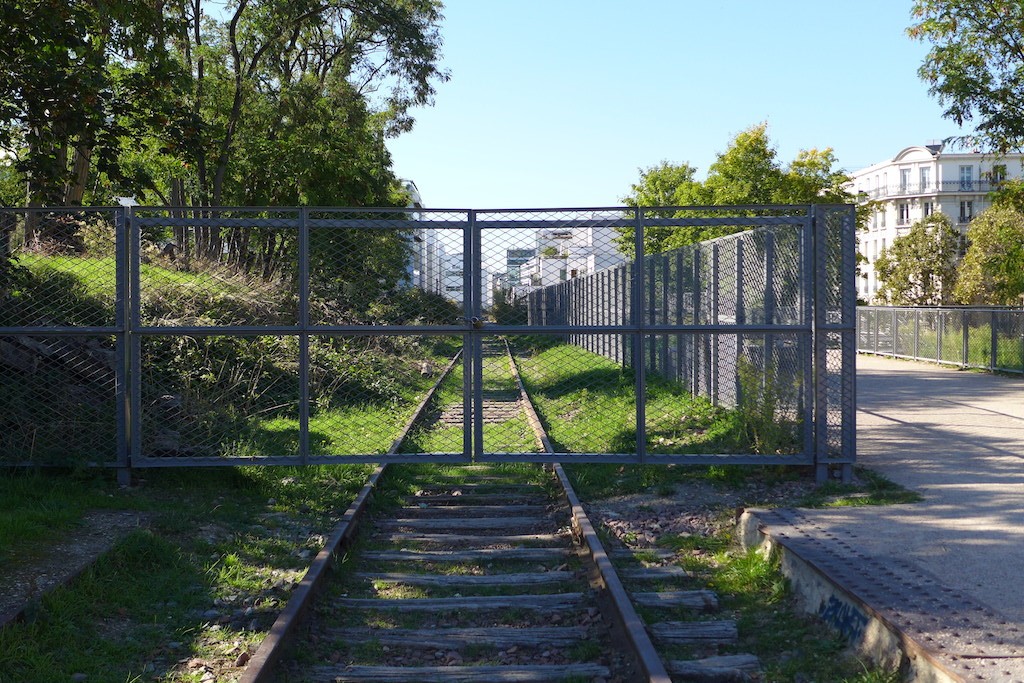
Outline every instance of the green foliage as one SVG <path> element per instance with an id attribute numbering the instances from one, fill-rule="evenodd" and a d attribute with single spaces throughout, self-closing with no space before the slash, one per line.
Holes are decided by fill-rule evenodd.
<path id="1" fill-rule="evenodd" d="M 30 683 L 69 679 L 82 672 L 92 680 L 192 680 L 179 663 L 184 658 L 227 659 L 226 651 L 233 647 L 254 648 L 269 629 L 288 594 L 273 583 L 299 579 L 307 562 L 296 554 L 317 551 L 316 536 L 326 534 L 361 486 L 372 466 L 344 465 L 295 468 L 255 467 L 183 470 L 149 470 L 136 487 L 121 490 L 110 476 L 68 476 L 66 472 L 0 477 L 0 519 L 19 519 L 23 511 L 33 511 L 33 528 L 17 536 L 9 561 L 25 562 L 74 525 L 87 509 L 110 508 L 133 511 L 132 519 L 149 519 L 150 530 L 132 532 L 69 585 L 57 589 L 34 605 L 27 619 L 0 629 L 0 679 Z M 203 615 L 213 608 L 225 621 Z M 0 525 L 0 545 L 7 540 Z"/>
<path id="2" fill-rule="evenodd" d="M 883 284 L 877 295 L 879 299 L 894 305 L 946 305 L 953 302 L 953 295 L 957 280 L 957 267 L 960 254 L 960 236 L 948 217 L 940 213 L 933 214 L 914 223 L 909 232 L 894 239 L 891 245 L 882 251 L 875 263 L 875 270 Z"/>
<path id="3" fill-rule="evenodd" d="M 500 325 L 528 325 L 528 315 L 527 302 L 524 297 L 515 300 L 512 290 L 496 290 L 494 294 L 494 303 L 491 311 L 496 323 Z"/>
<path id="4" fill-rule="evenodd" d="M 998 205 L 990 208 L 975 218 L 968 229 L 967 236 L 969 246 L 960 266 L 955 296 L 962 303 L 997 305 L 1019 305 L 1024 294 L 1024 214 L 1009 206 Z"/>
<path id="5" fill-rule="evenodd" d="M 835 168 L 837 160 L 831 148 L 802 150 L 793 162 L 783 169 L 768 135 L 767 124 L 762 123 L 740 132 L 709 168 L 706 181 L 695 180 L 696 169 L 688 164 L 675 165 L 663 160 L 660 165 L 641 170 L 639 182 L 632 185 L 630 194 L 622 199 L 627 206 L 654 207 L 691 207 L 690 211 L 656 210 L 656 216 L 664 218 L 701 216 L 693 207 L 734 205 L 753 206 L 823 203 L 853 203 L 855 198 L 843 188 L 849 177 Z M 707 226 L 652 227 L 645 230 L 645 252 L 650 253 L 660 252 L 719 237 L 745 229 L 739 226 L 715 225 Z M 632 257 L 634 250 L 633 229 L 620 229 L 616 241 L 621 252 Z M 868 220 L 866 210 L 858 208 L 858 221 Z"/>
<path id="6" fill-rule="evenodd" d="M 1024 92 L 1024 53 L 1019 49 L 1024 37 L 1024 5 L 1014 0 L 915 0 L 911 11 L 915 22 L 908 29 L 909 36 L 932 45 L 918 73 L 944 109 L 943 116 L 962 126 L 974 122 L 974 132 L 961 139 L 999 153 L 1018 151 L 1024 143 L 1024 120 L 1020 105 Z"/>
<path id="7" fill-rule="evenodd" d="M 786 415 L 786 408 L 795 404 L 794 398 L 797 388 L 791 376 L 789 383 L 780 373 L 776 363 L 770 363 L 765 367 L 759 367 L 745 356 L 738 358 L 737 369 L 739 392 L 736 410 L 736 417 L 741 426 L 744 445 L 751 452 L 761 454 L 781 454 L 799 452 L 801 448 L 800 439 L 800 422 Z"/>
<path id="8" fill-rule="evenodd" d="M 4 4 L 0 16 L 5 33 L 0 62 L 0 147 L 17 150 L 16 169 L 32 180 L 27 192 L 33 203 L 55 205 L 110 201 L 114 194 L 133 195 L 148 204 L 182 205 L 267 204 L 392 205 L 398 201 L 384 138 L 411 129 L 410 109 L 429 103 L 436 82 L 448 79 L 440 67 L 439 0 L 400 0 L 337 2 L 254 0 L 229 5 L 217 2 L 163 3 L 21 0 Z"/>

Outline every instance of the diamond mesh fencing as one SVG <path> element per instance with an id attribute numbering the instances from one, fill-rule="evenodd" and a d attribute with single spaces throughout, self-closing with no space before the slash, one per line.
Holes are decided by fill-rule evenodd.
<path id="1" fill-rule="evenodd" d="M 618 449 L 632 446 L 642 461 L 685 462 L 815 462 L 847 466 L 853 462 L 854 263 L 852 255 L 853 215 L 849 207 L 730 211 L 701 208 L 622 213 L 612 224 L 605 243 L 616 247 L 623 261 L 598 271 L 568 276 L 562 269 L 556 282 L 544 283 L 545 259 L 572 259 L 572 249 L 545 253 L 539 242 L 533 287 L 527 290 L 527 312 L 531 328 L 552 331 L 550 344 L 577 347 L 619 369 L 621 387 L 628 386 L 640 429 L 619 429 Z M 558 440 L 569 454 L 593 451 L 589 444 Z M 726 235 L 673 248 L 673 242 L 722 233 Z M 604 425 L 620 425 L 610 414 Z M 559 367 L 569 366 L 564 358 L 557 359 Z"/>
<path id="2" fill-rule="evenodd" d="M 637 462 L 819 462 L 851 462 L 848 323 L 848 209 L 748 208 L 467 211 L 419 209 L 241 208 L 134 209 L 0 211 L 0 363 L 3 367 L 0 430 L 5 457 L 12 461 L 157 466 L 495 459 Z"/>
<path id="3" fill-rule="evenodd" d="M 867 306 L 858 308 L 858 351 L 877 354 L 1001 372 L 1024 373 L 1024 312 L 1020 309 L 981 307 L 916 308 Z"/>
<path id="4" fill-rule="evenodd" d="M 124 289 L 116 264 L 123 241 L 116 209 L 47 210 L 0 209 L 0 461 L 9 464 L 50 464 L 75 466 L 117 463 L 119 430 L 123 414 L 119 397 Z"/>
<path id="5" fill-rule="evenodd" d="M 818 291 L 815 296 L 815 374 L 818 382 L 816 419 L 819 431 L 817 439 L 819 477 L 823 476 L 822 469 L 841 464 L 844 481 L 848 477 L 855 455 L 855 427 L 856 299 L 853 284 L 856 273 L 855 251 L 851 246 L 855 241 L 856 224 L 854 211 L 847 207 L 814 206 L 816 230 L 816 266 L 819 272 L 817 280 Z"/>

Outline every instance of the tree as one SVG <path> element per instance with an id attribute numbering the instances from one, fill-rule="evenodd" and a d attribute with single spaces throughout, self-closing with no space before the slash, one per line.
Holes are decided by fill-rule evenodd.
<path id="1" fill-rule="evenodd" d="M 767 124 L 762 123 L 741 132 L 734 137 L 726 151 L 717 155 L 716 161 L 710 165 L 704 186 L 710 194 L 709 205 L 762 205 L 778 203 L 784 174 L 776 159 L 777 154 L 768 137 Z"/>
<path id="2" fill-rule="evenodd" d="M 968 248 L 959 269 L 959 278 L 955 292 L 957 300 L 964 304 L 1019 305 L 1024 291 L 1024 214 L 1009 206 L 996 204 L 973 219 L 967 232 Z"/>
<path id="3" fill-rule="evenodd" d="M 950 220 L 945 214 L 935 213 L 914 223 L 907 234 L 897 237 L 888 248 L 883 249 L 875 263 L 875 271 L 883 283 L 877 294 L 878 298 L 895 305 L 942 305 L 952 303 L 957 277 L 957 263 L 960 252 L 960 236 Z"/>
<path id="4" fill-rule="evenodd" d="M 0 147 L 14 153 L 32 204 L 79 204 L 86 201 L 86 187 L 105 187 L 108 194 L 133 194 L 146 203 L 204 207 L 235 203 L 389 203 L 395 183 L 383 138 L 411 128 L 411 108 L 430 103 L 435 83 L 448 77 L 440 68 L 440 0 L 238 0 L 227 5 L 211 0 L 172 0 L 156 3 L 118 0 L 14 0 L 0 6 L 5 38 L 0 44 Z"/>
<path id="5" fill-rule="evenodd" d="M 843 188 L 849 179 L 844 172 L 835 168 L 837 161 L 831 148 L 802 150 L 794 161 L 784 168 L 778 162 L 776 152 L 769 138 L 767 124 L 761 123 L 737 134 L 726 149 L 709 168 L 706 181 L 695 180 L 696 169 L 688 164 L 675 165 L 665 161 L 657 166 L 641 170 L 639 182 L 631 185 L 631 193 L 622 199 L 627 206 L 674 207 L 691 207 L 684 211 L 672 209 L 653 212 L 657 217 L 696 217 L 702 213 L 694 207 L 731 205 L 766 206 L 778 204 L 853 203 L 856 198 Z M 655 226 L 645 230 L 645 252 L 655 253 L 718 237 L 745 229 L 739 226 L 711 225 L 707 226 Z M 619 231 L 616 241 L 624 255 L 633 255 L 633 229 L 627 228 Z M 870 207 L 858 207 L 858 221 L 866 221 L 870 213 Z"/>
<path id="6" fill-rule="evenodd" d="M 124 124 L 129 117 L 138 120 L 148 117 L 178 71 L 162 40 L 163 16 L 153 3 L 89 0 L 16 0 L 0 5 L 0 24 L 5 27 L 5 38 L 0 44 L 0 147 L 16 155 L 15 167 L 27 179 L 26 194 L 29 205 L 83 204 L 89 172 L 95 168 L 119 180 L 116 159 L 120 138 L 129 133 Z"/>
<path id="7" fill-rule="evenodd" d="M 916 22 L 908 28 L 909 36 L 933 44 L 918 72 L 944 108 L 943 115 L 960 125 L 974 122 L 974 133 L 960 138 L 998 154 L 1021 150 L 1024 143 L 1024 64 L 1024 5 L 1016 0 L 916 0 L 911 10 Z"/>

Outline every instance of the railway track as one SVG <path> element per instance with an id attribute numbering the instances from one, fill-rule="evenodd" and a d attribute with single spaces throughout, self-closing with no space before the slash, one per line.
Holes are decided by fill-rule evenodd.
<path id="1" fill-rule="evenodd" d="M 492 464 L 456 467 L 416 466 L 399 499 L 370 509 L 369 501 L 384 471 L 378 468 L 320 555 L 244 673 L 242 683 L 287 682 L 386 683 L 571 681 L 581 683 L 757 680 L 758 661 L 750 655 L 717 656 L 717 648 L 736 641 L 736 623 L 713 618 L 718 599 L 710 591 L 685 587 L 692 580 L 681 567 L 665 563 L 669 558 L 605 550 L 561 467 Z M 506 344 L 485 345 L 485 425 L 525 419 L 538 448 L 551 449 Z M 436 405 L 427 397 L 402 437 L 425 429 L 450 430 L 463 424 L 454 406 Z M 681 645 L 690 654 L 686 660 L 662 658 L 659 648 L 678 652 Z M 344 554 L 336 577 L 321 587 L 327 569 Z M 318 603 L 311 608 L 312 595 L 320 587 Z M 673 619 L 681 613 L 701 618 Z M 288 659 L 281 657 L 290 639 Z M 400 438 L 391 451 L 403 448 Z"/>

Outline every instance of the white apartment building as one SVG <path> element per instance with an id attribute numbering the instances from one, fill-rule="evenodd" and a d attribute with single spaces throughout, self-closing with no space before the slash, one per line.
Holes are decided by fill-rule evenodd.
<path id="1" fill-rule="evenodd" d="M 538 230 L 534 255 L 519 266 L 519 284 L 515 288 L 517 297 L 537 287 L 544 287 L 575 278 L 580 277 L 620 264 L 625 260 L 613 242 L 615 235 L 614 229 L 606 226 Z"/>
<path id="2" fill-rule="evenodd" d="M 946 151 L 942 143 L 905 148 L 892 158 L 852 173 L 849 188 L 863 200 L 880 201 L 880 208 L 871 218 L 866 230 L 858 232 L 859 251 L 868 261 L 861 264 L 858 296 L 870 302 L 881 287 L 873 267 L 878 256 L 896 237 L 906 234 L 913 223 L 935 212 L 944 213 L 964 234 L 971 220 L 991 204 L 989 195 L 1003 180 L 1024 177 L 1024 154 L 1012 154 L 996 157 L 975 152 Z"/>

